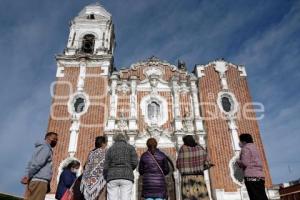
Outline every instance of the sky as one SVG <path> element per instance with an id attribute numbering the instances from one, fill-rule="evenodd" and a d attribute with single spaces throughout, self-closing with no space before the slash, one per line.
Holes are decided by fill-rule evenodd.
<path id="1" fill-rule="evenodd" d="M 246 65 L 249 87 L 254 101 L 263 103 L 265 107 L 265 117 L 259 123 L 260 129 L 274 185 L 300 178 L 300 114 L 300 89 L 300 1 L 284 0 L 183 0 L 101 0 L 101 4 L 112 14 L 115 27 L 117 46 L 115 50 L 115 63 L 118 68 L 128 66 L 153 55 L 176 65 L 178 58 L 185 61 L 190 71 L 194 68 L 195 64 L 205 64 L 216 59 L 221 58 L 233 63 Z M 55 80 L 56 68 L 55 55 L 63 52 L 66 45 L 69 31 L 69 23 L 80 11 L 84 6 L 97 1 L 81 0 L 18 0 L 1 0 L 0 9 L 0 90 L 1 94 L 0 103 L 2 109 L 0 113 L 0 191 L 21 196 L 23 192 L 23 186 L 18 182 L 24 173 L 25 166 L 31 156 L 36 141 L 42 140 L 48 125 L 50 102 L 50 84 Z"/>

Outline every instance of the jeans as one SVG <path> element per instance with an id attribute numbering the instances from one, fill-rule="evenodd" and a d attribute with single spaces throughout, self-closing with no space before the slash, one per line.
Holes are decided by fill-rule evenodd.
<path id="1" fill-rule="evenodd" d="M 116 180 L 113 180 L 108 182 L 107 185 L 107 200 L 131 200 L 132 196 L 132 192 L 133 182 L 128 180 L 120 179 Z"/>

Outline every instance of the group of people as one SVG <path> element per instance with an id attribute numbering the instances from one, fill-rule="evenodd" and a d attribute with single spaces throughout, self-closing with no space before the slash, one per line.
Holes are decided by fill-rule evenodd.
<path id="1" fill-rule="evenodd" d="M 170 160 L 167 155 L 157 148 L 157 141 L 153 138 L 148 139 L 146 144 L 147 148 L 139 159 L 136 151 L 134 147 L 128 143 L 128 137 L 123 134 L 116 134 L 113 138 L 114 142 L 110 148 L 107 148 L 107 138 L 103 136 L 96 137 L 95 142 L 95 148 L 89 154 L 86 162 L 83 168 L 83 173 L 79 176 L 80 161 L 73 160 L 65 166 L 60 176 L 55 196 L 56 199 L 61 200 L 63 196 L 68 189 L 73 189 L 73 200 L 130 200 L 132 197 L 132 193 L 134 181 L 134 171 L 136 168 L 142 178 L 142 198 L 146 200 L 164 200 L 168 199 L 168 189 L 166 180 L 166 176 L 170 173 Z M 204 178 L 204 171 L 213 166 L 209 161 L 208 155 L 205 149 L 197 143 L 192 135 L 183 136 L 183 145 L 179 150 L 176 162 L 176 166 L 181 175 L 181 194 L 183 200 L 208 200 L 209 196 Z M 26 176 L 22 178 L 21 182 L 27 185 L 28 191 L 28 200 L 44 200 L 47 192 L 49 192 L 49 186 L 52 175 L 52 148 L 57 144 L 57 133 L 50 132 L 46 134 L 44 143 L 36 145 L 36 149 L 31 160 L 28 165 Z M 244 170 L 245 178 L 245 183 L 249 196 L 251 200 L 267 200 L 264 183 L 264 177 L 262 163 L 257 149 L 250 134 L 240 134 L 240 145 L 242 148 L 240 158 L 236 163 Z"/>

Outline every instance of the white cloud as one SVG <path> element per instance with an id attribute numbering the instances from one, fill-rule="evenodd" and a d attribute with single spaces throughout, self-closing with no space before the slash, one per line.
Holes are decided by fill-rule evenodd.
<path id="1" fill-rule="evenodd" d="M 272 175 L 274 183 L 280 183 L 299 178 L 300 176 L 300 161 L 298 157 L 300 150 L 298 143 L 300 137 L 298 133 L 300 128 L 300 121 L 299 114 L 300 110 L 299 97 L 299 93 L 294 93 L 295 87 L 298 83 L 299 72 L 298 67 L 300 60 L 299 56 L 300 51 L 299 49 L 300 39 L 296 35 L 300 35 L 300 29 L 299 25 L 300 17 L 300 4 L 296 3 L 291 9 L 282 19 L 278 24 L 275 24 L 268 29 L 245 42 L 241 51 L 234 59 L 238 62 L 246 62 L 250 82 L 252 87 L 250 88 L 256 101 L 261 101 L 266 107 L 265 119 L 260 122 L 261 131 Z"/>

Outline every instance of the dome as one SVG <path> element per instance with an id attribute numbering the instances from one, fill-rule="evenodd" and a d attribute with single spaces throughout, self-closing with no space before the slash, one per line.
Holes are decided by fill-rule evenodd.
<path id="1" fill-rule="evenodd" d="M 98 15 L 99 16 L 109 19 L 111 18 L 111 14 L 103 7 L 102 6 L 100 3 L 94 3 L 96 4 L 91 4 L 87 6 L 80 12 L 78 17 L 84 17 L 86 18 L 87 16 L 94 15 L 96 19 Z"/>

